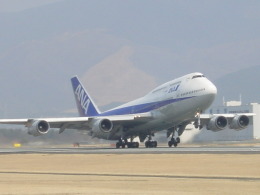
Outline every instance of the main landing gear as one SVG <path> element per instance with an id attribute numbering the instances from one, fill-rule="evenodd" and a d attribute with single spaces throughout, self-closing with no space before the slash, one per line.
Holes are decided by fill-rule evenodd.
<path id="1" fill-rule="evenodd" d="M 127 139 L 124 139 L 120 138 L 118 142 L 116 144 L 116 148 L 121 148 L 119 147 L 125 148 L 127 146 L 129 148 L 139 148 L 139 142 L 133 142 L 133 138 L 131 138 L 131 142 L 128 142 Z"/>
<path id="2" fill-rule="evenodd" d="M 148 137 L 148 141 L 145 142 L 145 147 L 148 148 L 156 148 L 157 146 L 157 141 L 153 141 L 152 138 L 152 137 L 150 134 Z"/>
<path id="3" fill-rule="evenodd" d="M 127 147 L 130 148 L 139 148 L 139 142 L 127 142 Z"/>
<path id="4" fill-rule="evenodd" d="M 177 146 L 180 142 L 180 138 L 178 137 L 175 139 L 173 136 L 169 142 L 168 143 L 169 148 L 170 147 L 175 146 L 173 147 L 177 147 Z"/>
<path id="5" fill-rule="evenodd" d="M 178 129 L 178 132 L 176 127 L 174 127 L 170 129 L 169 128 L 167 132 L 167 136 L 168 138 L 171 134 L 171 138 L 169 142 L 168 140 L 168 146 L 170 147 L 175 146 L 173 147 L 177 147 L 177 146 L 180 142 L 180 137 L 175 137 L 177 138 L 173 137 L 175 136 L 175 130 L 178 134 L 178 136 L 180 136 L 183 132 L 185 128 L 185 125 L 184 127 L 182 126 L 181 125 Z"/>
<path id="6" fill-rule="evenodd" d="M 125 148 L 126 145 L 125 140 L 123 140 L 122 138 L 120 139 L 119 140 L 116 144 L 116 148 L 121 148 L 119 147 Z"/>
<path id="7" fill-rule="evenodd" d="M 116 144 L 116 148 L 139 148 L 139 142 L 135 142 L 133 141 L 134 137 L 131 137 L 130 142 L 126 139 L 128 138 L 120 138 Z M 145 147 L 148 148 L 156 148 L 157 146 L 157 141 L 153 141 L 152 138 L 153 135 L 148 135 L 147 138 L 148 139 L 145 143 Z M 145 136 L 144 136 L 140 138 L 140 141 L 143 142 L 145 138 Z"/>

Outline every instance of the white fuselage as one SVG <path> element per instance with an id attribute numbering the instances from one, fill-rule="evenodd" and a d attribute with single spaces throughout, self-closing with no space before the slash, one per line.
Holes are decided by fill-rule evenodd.
<path id="1" fill-rule="evenodd" d="M 145 111 L 145 106 L 150 104 L 154 104 L 154 109 L 149 111 L 153 117 L 154 120 L 148 122 L 134 127 L 128 131 L 128 135 L 134 132 L 147 131 L 154 132 L 171 128 L 180 124 L 186 121 L 190 121 L 194 119 L 197 112 L 201 112 L 208 108 L 212 103 L 214 99 L 217 92 L 215 85 L 200 73 L 192 73 L 166 83 L 156 88 L 152 91 L 143 97 L 130 102 L 116 108 L 107 112 L 108 113 L 113 113 L 114 110 L 118 110 L 131 107 L 132 114 L 141 113 Z M 158 108 L 155 107 L 158 105 Z"/>

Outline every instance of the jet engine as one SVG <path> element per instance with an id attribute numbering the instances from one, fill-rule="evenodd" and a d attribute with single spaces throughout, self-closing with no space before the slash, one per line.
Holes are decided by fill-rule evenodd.
<path id="1" fill-rule="evenodd" d="M 249 118 L 245 115 L 238 115 L 236 116 L 235 116 L 232 120 L 230 124 L 230 129 L 239 130 L 241 130 L 245 128 L 249 125 Z"/>
<path id="2" fill-rule="evenodd" d="M 102 119 L 98 120 L 94 123 L 91 134 L 92 134 L 92 136 L 105 139 L 108 139 L 108 137 L 113 128 L 113 122 L 108 119 Z"/>
<path id="3" fill-rule="evenodd" d="M 207 125 L 207 130 L 215 131 L 219 131 L 225 129 L 228 123 L 227 119 L 223 116 L 216 116 L 212 118 L 211 118 L 208 124 Z"/>
<path id="4" fill-rule="evenodd" d="M 43 135 L 47 133 L 48 133 L 50 126 L 48 122 L 43 120 L 38 120 L 40 121 L 34 121 L 28 128 L 28 134 L 35 136 L 38 136 Z"/>

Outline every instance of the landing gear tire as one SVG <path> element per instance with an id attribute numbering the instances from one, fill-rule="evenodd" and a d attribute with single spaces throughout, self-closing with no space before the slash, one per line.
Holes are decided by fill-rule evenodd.
<path id="1" fill-rule="evenodd" d="M 116 144 L 116 147 L 117 149 L 121 147 L 124 148 L 125 148 L 127 143 L 126 144 L 123 140 L 119 140 Z"/>
<path id="2" fill-rule="evenodd" d="M 148 148 L 156 148 L 157 146 L 157 141 L 146 141 L 145 143 L 145 147 Z"/>
<path id="3" fill-rule="evenodd" d="M 121 144 L 118 142 L 117 141 L 116 146 L 117 149 L 120 148 Z"/>
<path id="4" fill-rule="evenodd" d="M 127 145 L 128 148 L 139 148 L 139 142 L 128 142 Z"/>
<path id="5" fill-rule="evenodd" d="M 171 146 L 177 147 L 177 146 L 180 142 L 180 138 L 179 137 L 175 138 L 177 139 L 173 138 L 168 142 L 168 146 L 171 147 L 173 147 Z"/>

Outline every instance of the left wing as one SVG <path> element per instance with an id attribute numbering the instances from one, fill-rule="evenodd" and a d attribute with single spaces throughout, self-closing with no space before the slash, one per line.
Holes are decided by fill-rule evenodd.
<path id="1" fill-rule="evenodd" d="M 200 123 L 201 128 L 202 127 L 205 125 L 208 130 L 217 131 L 223 130 L 224 129 L 228 126 L 231 129 L 237 130 L 241 130 L 245 128 L 252 122 L 252 117 L 256 114 L 252 113 L 237 113 L 235 114 L 202 114 L 198 117 L 200 118 L 196 120 L 195 125 L 196 127 L 196 124 Z"/>

